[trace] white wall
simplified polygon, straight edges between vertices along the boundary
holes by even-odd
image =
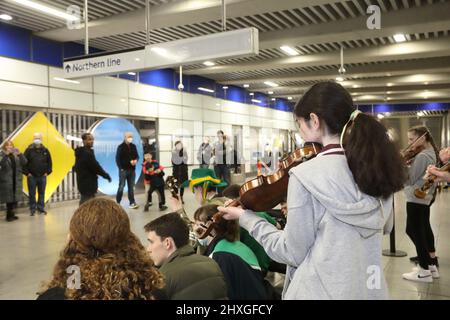
[[[102,77],[78,79],[73,82],[62,81],[54,78],[63,78],[62,69],[6,58],[0,56],[0,104],[71,110],[87,113],[102,113],[127,116],[150,117],[158,119],[161,164],[170,168],[170,158],[173,142],[179,139],[183,141],[193,164],[197,164],[196,154],[204,136],[215,136],[218,129],[223,130],[226,135],[231,135],[233,125],[243,126],[244,156],[246,160],[246,172],[250,170],[249,158],[252,150],[278,133],[278,129],[295,129],[291,113],[214,98],[207,96],[180,92],[110,77]],[[252,136],[251,126],[261,128],[259,137]]]

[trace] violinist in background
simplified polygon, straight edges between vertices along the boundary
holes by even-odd
[[[418,263],[418,267],[411,272],[403,274],[404,279],[413,281],[430,283],[435,278],[439,278],[438,265],[438,261],[435,254],[434,235],[430,223],[430,207],[434,199],[435,186],[432,187],[426,197],[420,199],[415,196],[414,191],[422,186],[424,182],[424,177],[426,170],[429,165],[436,165],[438,161],[438,150],[428,129],[423,126],[418,126],[408,129],[408,140],[410,144],[414,144],[416,149],[420,150],[415,157],[411,159],[408,169],[408,178],[406,182],[404,190],[406,198],[407,221],[406,228],[406,232],[416,247],[417,257],[410,258],[411,261]]]
[[[272,259],[278,262],[288,264],[283,292],[283,299],[388,299],[388,294],[381,261],[383,231],[390,231],[392,227],[392,194],[402,189],[405,180],[404,165],[399,152],[388,136],[386,128],[373,117],[355,110],[351,95],[344,87],[334,82],[321,82],[312,86],[295,106],[294,115],[300,134],[305,141],[320,143],[324,146],[321,152],[314,158],[298,165],[289,171],[289,183],[287,195],[288,218],[284,230],[280,230],[251,211],[236,207],[219,207],[225,218],[230,220],[239,219],[239,223],[261,244]],[[380,286],[368,286],[375,266]]]
[[[434,175],[437,177],[435,181],[438,182],[445,182],[450,183],[450,172],[446,171],[439,171],[437,167],[434,165],[430,165],[427,169],[427,174],[430,175]],[[442,149],[439,154],[440,159],[443,164],[449,163],[450,159],[450,147],[446,148]]]

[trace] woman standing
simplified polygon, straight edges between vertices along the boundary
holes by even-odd
[[[22,168],[27,164],[27,160],[19,150],[15,148],[13,142],[8,140],[3,145],[0,151],[0,203],[6,203],[7,211],[6,220],[9,222],[19,219],[15,215],[14,209],[18,202],[22,197]]]
[[[181,141],[175,141],[175,148],[172,152],[172,158],[171,160],[173,168],[173,175],[178,181],[181,184],[188,180],[189,180],[188,175],[188,157],[187,153],[184,149]],[[184,189],[182,186],[180,189],[180,194],[182,203],[184,204],[183,197],[184,193]]]
[[[289,216],[284,230],[280,230],[251,211],[240,208],[218,208],[225,213],[225,219],[239,219],[240,224],[261,244],[272,259],[278,262],[287,264],[287,269],[282,299],[387,299],[387,291],[381,260],[383,230],[391,230],[392,194],[402,188],[405,178],[403,163],[398,150],[389,139],[386,128],[372,117],[355,110],[351,95],[339,84],[332,82],[322,82],[310,88],[296,105],[294,113],[303,140],[322,144],[324,148],[317,157],[291,169],[287,197]]]
[[[439,273],[437,268],[438,262],[435,254],[434,237],[430,222],[430,207],[434,199],[435,184],[430,190],[426,197],[422,199],[417,198],[414,194],[415,189],[420,188],[424,182],[423,178],[429,165],[438,165],[439,154],[432,137],[427,128],[423,126],[418,126],[408,129],[408,143],[414,142],[414,146],[422,151],[415,156],[411,164],[408,168],[408,178],[404,190],[406,198],[407,220],[406,232],[416,247],[417,257],[410,258],[412,262],[417,262],[419,266],[409,273],[403,274],[403,279],[420,282],[432,282],[432,278],[439,278]]]

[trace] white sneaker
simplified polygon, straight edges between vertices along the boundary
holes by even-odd
[[[431,270],[432,277],[433,279],[437,279],[441,277],[440,276],[437,266],[436,268],[436,265],[430,265],[429,268],[430,272]]]
[[[419,282],[432,283],[433,279],[432,274],[430,270],[426,270],[422,269],[419,265],[419,267],[415,268],[412,272],[403,274],[402,277],[407,280]]]
[[[432,275],[432,278],[435,279],[436,279],[440,278],[440,275],[438,269],[435,265],[429,265],[429,269]],[[418,271],[419,267],[417,266],[415,267],[413,267],[413,271]]]
[[[131,204],[130,204],[129,208],[132,209],[137,209],[140,207],[135,203]]]

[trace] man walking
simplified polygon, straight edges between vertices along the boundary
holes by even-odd
[[[84,133],[82,136],[83,146],[76,149],[75,152],[76,161],[74,167],[77,174],[77,184],[81,196],[80,205],[92,198],[94,198],[98,188],[98,174],[110,182],[112,181],[110,176],[101,166],[96,159],[93,149],[94,139],[93,135],[90,133]]]

